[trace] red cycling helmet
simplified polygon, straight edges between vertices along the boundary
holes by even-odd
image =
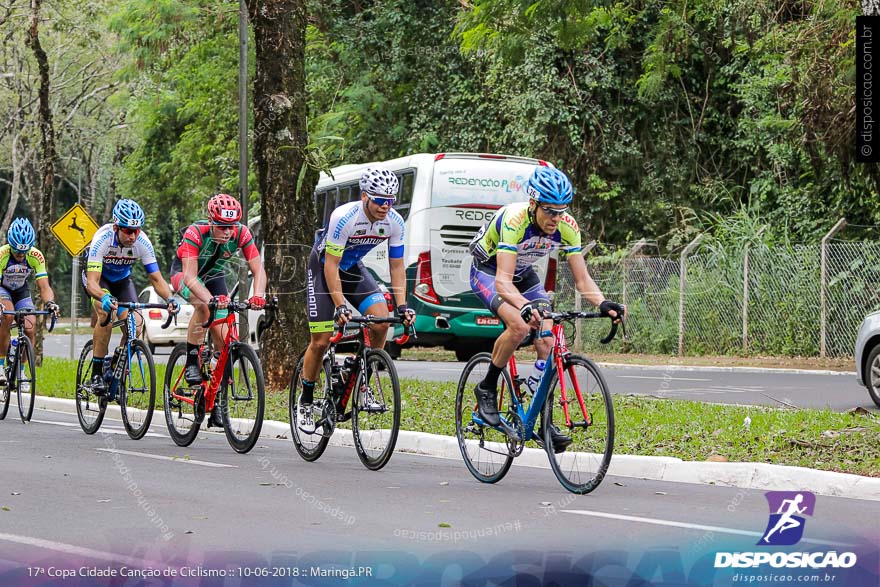
[[[233,224],[239,222],[242,217],[242,209],[238,200],[227,194],[217,194],[209,200],[207,208],[209,217],[212,222],[220,224]]]

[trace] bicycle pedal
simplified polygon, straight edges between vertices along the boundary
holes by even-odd
[[[583,428],[585,429],[591,426],[591,423],[590,423],[586,421],[582,421],[578,422],[572,422],[571,424],[571,428]]]

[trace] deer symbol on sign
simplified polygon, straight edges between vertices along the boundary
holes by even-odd
[[[81,234],[82,238],[85,238],[84,229],[83,229],[77,225],[76,220],[77,214],[75,213],[74,212],[73,217],[71,223],[68,227],[79,232]]]

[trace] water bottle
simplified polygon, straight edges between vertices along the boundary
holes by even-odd
[[[534,363],[534,367],[532,373],[527,379],[526,383],[530,393],[534,394],[537,390],[546,365],[546,361],[539,359]]]
[[[105,381],[110,382],[113,378],[115,368],[122,351],[121,347],[117,347],[114,351],[113,357],[107,356],[104,357],[104,363],[103,374]]]
[[[10,361],[12,357],[16,357],[17,355],[18,346],[18,342],[17,338],[13,338],[11,341],[9,356]]]
[[[211,355],[209,365],[210,373],[213,373],[218,363],[220,355],[220,351],[214,351]]]

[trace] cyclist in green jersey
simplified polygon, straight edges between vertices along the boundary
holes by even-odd
[[[535,169],[527,184],[529,203],[516,203],[501,208],[490,222],[476,236],[469,247],[473,256],[470,278],[472,289],[488,308],[504,322],[506,329],[496,341],[487,375],[474,389],[481,418],[492,427],[500,424],[497,394],[498,377],[519,345],[533,328],[541,334],[534,340],[538,358],[535,365],[536,372],[541,371],[551,349],[550,332],[551,320],[542,321],[541,312],[552,309],[549,298],[532,266],[540,258],[559,248],[560,257],[567,260],[578,292],[603,313],[613,318],[624,315],[626,309],[620,304],[607,300],[589,274],[582,253],[579,227],[567,211],[574,191],[566,175],[557,169],[542,166]],[[563,435],[555,427],[551,431],[554,447],[561,450],[571,443],[571,438]]]
[[[7,244],[0,247],[0,304],[3,310],[11,311],[16,310],[35,309],[27,282],[32,275],[40,290],[40,296],[45,302],[45,309],[58,313],[59,308],[54,301],[54,293],[49,284],[48,274],[43,254],[34,246],[36,238],[34,229],[26,218],[16,218],[11,224],[7,234]],[[13,321],[13,316],[7,315],[0,320],[0,385],[6,385],[6,376],[4,366],[8,347],[10,343],[10,331]],[[33,344],[35,335],[35,316],[26,316],[25,321],[25,333]]]

